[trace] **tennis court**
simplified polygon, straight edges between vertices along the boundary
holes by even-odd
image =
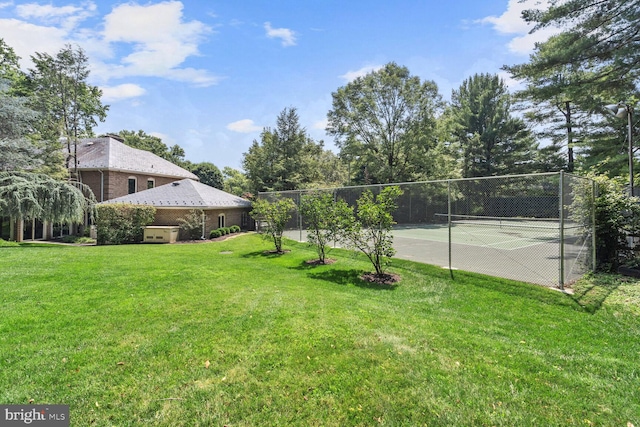
[[[459,269],[549,286],[563,288],[591,269],[595,257],[593,253],[593,206],[589,201],[595,196],[595,184],[590,180],[561,172],[540,174],[458,179],[422,182],[345,187],[324,190],[332,193],[335,199],[342,199],[355,208],[359,197],[367,190],[376,195],[385,185],[397,185],[403,190],[393,217],[398,224],[393,229],[393,244],[397,257],[440,266],[454,270]],[[298,214],[292,217],[285,236],[300,241],[306,241],[305,220]],[[293,190],[276,193],[261,193],[260,197],[290,197],[297,206],[305,193],[320,190]]]
[[[395,257],[431,264],[455,270],[464,270],[549,286],[557,286],[560,274],[560,233],[558,221],[547,220],[542,221],[502,218],[496,220],[485,218],[474,218],[451,223],[451,233],[448,224],[420,224],[395,226],[393,232],[393,245],[396,252]],[[564,250],[565,266],[570,269],[565,273],[569,280],[574,280],[582,274],[584,265],[576,264],[576,260],[584,258],[584,239],[576,235],[565,235],[572,227],[565,227]],[[285,235],[293,240],[306,241],[306,230],[289,230]],[[448,245],[451,237],[451,249]]]

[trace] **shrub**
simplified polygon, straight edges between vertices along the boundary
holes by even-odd
[[[187,235],[189,239],[193,240],[200,239],[203,235],[203,219],[204,211],[199,209],[193,209],[183,218],[178,218],[181,230],[183,230]]]
[[[223,227],[225,232],[225,234],[230,234],[231,232],[230,227]]]
[[[217,230],[211,230],[210,234],[210,238],[212,239],[216,238],[221,237],[221,233],[220,230],[216,229]]]
[[[98,245],[111,244],[140,243],[143,239],[143,235],[144,227],[154,222],[156,209],[152,206],[125,204],[106,204],[97,206],[96,222],[97,236],[97,241]]]
[[[577,195],[571,210],[572,219],[585,227],[585,232],[589,231],[593,220],[591,216],[592,208],[595,212],[596,234],[596,246],[597,262],[596,269],[602,271],[615,271],[620,265],[631,264],[637,264],[636,254],[628,238],[629,236],[636,237],[640,236],[640,205],[637,197],[629,197],[626,192],[622,181],[601,176],[589,175],[596,181],[598,188],[598,193],[595,200],[587,196],[591,191],[576,191]]]
[[[224,227],[222,227],[217,229],[220,233],[223,236],[227,234],[226,229],[225,231]]]
[[[231,234],[232,233],[237,233],[241,231],[241,229],[238,225],[234,225],[230,227]]]
[[[72,235],[62,236],[62,242],[65,243],[81,244],[90,243],[95,243],[95,240],[89,237],[83,236]]]

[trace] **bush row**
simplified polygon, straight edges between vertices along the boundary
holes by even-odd
[[[211,239],[223,236],[228,234],[240,232],[241,230],[239,226],[235,225],[234,225],[230,227],[222,227],[211,231],[210,236]]]

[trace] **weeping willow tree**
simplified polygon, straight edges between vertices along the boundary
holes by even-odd
[[[46,175],[21,172],[0,172],[0,216],[13,218],[34,219],[56,223],[83,223],[87,214],[93,219],[96,200],[90,188],[84,184],[67,182],[54,179]]]

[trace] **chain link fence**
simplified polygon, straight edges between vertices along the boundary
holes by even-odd
[[[393,216],[396,223],[393,233],[396,257],[437,265],[453,270],[459,269],[561,288],[571,283],[593,268],[595,256],[593,201],[596,189],[594,182],[588,179],[560,172],[539,174],[346,187],[318,190],[298,190],[275,193],[259,193],[262,198],[290,197],[298,207],[303,194],[315,191],[330,191],[336,199],[342,199],[352,206],[357,206],[357,199],[367,190],[376,195],[387,185],[398,185],[403,191]],[[305,220],[297,211],[288,223],[286,237],[306,242]]]

